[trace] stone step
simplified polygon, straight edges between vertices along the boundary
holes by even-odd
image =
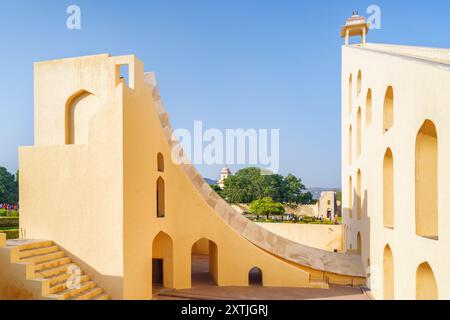
[[[54,245],[49,245],[51,246],[40,247],[31,249],[21,250],[18,252],[17,257],[20,259],[30,258],[34,256],[51,253],[58,251],[59,251],[59,247]]]
[[[64,273],[66,273],[69,266],[74,265],[72,266],[76,266],[76,264],[68,264],[64,265],[60,265],[53,268],[43,270],[35,272],[36,277],[48,278]]]
[[[67,281],[68,277],[67,278],[61,281],[50,286],[49,291],[50,294],[56,294],[60,292],[64,291],[68,289],[67,285]],[[90,276],[88,275],[81,275],[80,278],[80,284],[82,284],[87,282],[90,280]]]
[[[32,262],[36,263],[40,263],[64,257],[65,253],[62,251],[56,251],[54,252],[41,254],[19,259],[19,262],[23,262],[27,263]]]
[[[55,297],[60,300],[66,300],[79,295],[87,291],[96,287],[97,286],[95,282],[93,281],[87,281],[89,282],[82,283],[78,288],[68,289],[65,290],[56,294],[50,295],[50,297]]]
[[[60,258],[47,261],[41,263],[35,264],[35,270],[36,272],[54,268],[58,266],[69,264],[72,262],[72,261],[70,257],[64,257]]]
[[[26,244],[22,244],[18,246],[18,250],[23,252],[31,250],[42,247],[46,247],[51,246],[54,244],[52,240],[51,242],[50,240],[48,241],[39,241],[31,242]]]
[[[92,299],[97,296],[101,295],[103,293],[103,289],[99,287],[95,287],[91,289],[71,298],[73,300],[88,300]]]

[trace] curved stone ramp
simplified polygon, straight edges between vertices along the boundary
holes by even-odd
[[[340,253],[335,253],[306,246],[292,241],[277,235],[261,227],[243,216],[236,211],[218,195],[209,186],[191,163],[182,163],[181,167],[194,186],[208,204],[232,229],[255,245],[269,253],[288,262],[314,270],[344,276],[363,278],[365,277],[360,256]],[[169,115],[164,109],[159,93],[154,73],[144,73],[144,83],[151,88],[153,99],[163,130],[164,135],[171,148],[177,148],[182,151],[181,146],[178,141],[172,139],[172,130],[169,119]]]

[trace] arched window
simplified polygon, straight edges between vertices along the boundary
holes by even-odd
[[[98,98],[94,95],[84,90],[83,89],[69,98],[66,104],[66,111],[65,109],[66,117],[66,135],[65,133],[66,144],[88,144],[90,122],[92,118],[98,110],[100,106]]]
[[[357,205],[356,204],[357,210],[357,219],[360,220],[361,220],[362,214],[362,203],[361,184],[361,172],[362,171],[358,170],[357,175],[356,195],[356,199]]]
[[[352,94],[352,74],[350,74],[349,81],[349,94],[348,92],[349,96],[348,98],[349,100],[349,114],[351,114],[352,110],[353,97]]]
[[[383,218],[384,226],[388,228],[394,228],[394,164],[392,152],[389,147],[385,153],[383,165]]]
[[[438,300],[438,290],[436,280],[432,269],[428,263],[424,262],[418,266],[416,273],[416,300]]]
[[[349,216],[350,220],[352,218],[353,204],[353,187],[352,178],[350,175],[349,180],[349,191],[348,189],[349,195]]]
[[[435,126],[432,121],[426,120],[423,124],[418,133],[416,138],[415,155],[415,211],[416,233],[417,235],[434,239],[438,239],[438,139]]]
[[[157,181],[157,192],[156,196],[157,204],[157,218],[161,218],[165,216],[165,185],[164,181],[160,176]]]
[[[361,70],[359,70],[357,80],[357,95],[359,96],[361,92],[362,86],[362,74]]]
[[[160,153],[158,153],[157,158],[157,168],[159,172],[164,172],[164,158],[162,154]]]
[[[362,120],[361,107],[359,107],[357,113],[357,156],[360,156],[362,147]]]
[[[383,284],[384,300],[394,300],[394,266],[393,255],[390,246],[386,245],[384,249],[383,258]]]
[[[383,120],[383,132],[386,132],[393,126],[394,122],[394,94],[392,86],[389,86],[386,91],[385,97],[384,99]]]
[[[372,93],[371,89],[368,89],[367,93],[366,102],[365,116],[366,120],[366,127],[370,125],[372,121]]]
[[[348,139],[349,138],[348,142],[349,146],[348,145],[349,155],[349,163],[351,166],[352,160],[352,150],[353,146],[351,145],[353,145],[352,136],[352,127],[350,124],[349,131],[349,135]]]
[[[263,284],[263,275],[261,269],[257,267],[252,267],[254,268],[250,269],[248,277],[249,279],[249,285],[252,286],[262,286]]]

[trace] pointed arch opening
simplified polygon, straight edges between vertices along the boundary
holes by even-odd
[[[362,214],[362,203],[361,184],[361,170],[358,170],[357,175],[356,194],[356,198],[357,206],[356,204],[357,214],[357,219],[360,220],[361,220]]]
[[[436,280],[433,271],[431,267],[427,262],[424,262],[418,266],[416,273],[416,300],[438,300],[438,289]]]
[[[202,238],[194,243],[191,250],[191,279],[192,287],[200,286],[209,284],[210,285],[218,285],[218,247],[216,243],[206,238]]]
[[[162,177],[158,177],[156,185],[157,193],[156,191],[157,217],[161,218],[165,217],[165,185],[164,181]]]
[[[383,117],[383,132],[386,132],[390,130],[394,123],[394,94],[393,87],[389,86],[386,91],[384,100]]]
[[[432,121],[426,120],[418,132],[416,139],[415,154],[415,215],[416,235],[433,239],[438,239],[438,140],[436,128]]]
[[[383,219],[384,227],[389,228],[394,228],[394,163],[392,151],[389,147],[385,153],[383,164]]]
[[[258,267],[254,267],[249,270],[248,278],[249,280],[249,286],[263,286],[263,275],[262,270]]]
[[[90,123],[92,118],[96,113],[100,107],[99,99],[93,94],[85,90],[80,90],[69,98],[66,103],[65,110],[65,140],[66,144],[88,144]]]
[[[362,74],[361,70],[358,71],[357,84],[357,95],[359,96],[361,92],[362,88]]]
[[[164,158],[162,154],[163,153],[158,153],[157,156],[157,168],[158,172],[164,172]]]
[[[154,288],[173,288],[173,241],[171,237],[167,234],[161,231],[157,235],[154,239],[152,245],[152,284]]]
[[[372,122],[372,90],[369,88],[367,92],[366,100],[365,119],[366,127],[370,125]]]
[[[362,116],[361,107],[359,107],[357,113],[357,155],[358,157],[361,155],[362,143]]]
[[[392,251],[389,245],[386,245],[384,249],[383,256],[383,295],[385,300],[394,300],[395,296],[394,291],[394,264]]]

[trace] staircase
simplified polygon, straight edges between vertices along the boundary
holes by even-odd
[[[38,241],[15,246],[11,251],[11,263],[22,264],[26,266],[26,279],[41,282],[42,288],[42,295],[44,299],[65,300],[109,300],[110,296],[92,280],[90,276],[84,273],[76,263],[73,263],[71,258],[66,255],[67,254],[51,241]]]

